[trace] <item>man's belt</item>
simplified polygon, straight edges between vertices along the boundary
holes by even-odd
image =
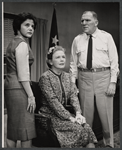
[[[110,67],[97,68],[87,69],[78,67],[79,70],[85,72],[98,72],[105,71],[110,69]]]

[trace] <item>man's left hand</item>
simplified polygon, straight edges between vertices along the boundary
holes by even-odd
[[[112,96],[113,97],[115,93],[116,89],[116,83],[112,82],[109,84],[109,86],[106,93],[107,96]]]

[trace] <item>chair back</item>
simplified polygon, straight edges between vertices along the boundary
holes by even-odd
[[[40,87],[39,88],[39,83],[34,81],[31,82],[31,87],[35,98],[36,106],[35,113],[38,113],[38,111],[40,108],[42,104],[41,101],[42,97],[42,93]]]

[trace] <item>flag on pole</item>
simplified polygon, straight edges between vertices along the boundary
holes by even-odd
[[[54,6],[53,12],[52,21],[50,35],[49,44],[49,48],[54,46],[59,45],[58,31],[57,24],[56,14],[56,10]]]

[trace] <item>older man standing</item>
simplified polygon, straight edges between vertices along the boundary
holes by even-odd
[[[75,37],[72,44],[71,53],[70,70],[72,82],[75,83],[77,78],[78,80],[78,87],[79,91],[80,103],[83,114],[86,118],[86,120],[91,126],[91,128],[93,123],[94,109],[94,95],[96,98],[96,104],[101,122],[102,123],[103,133],[103,140],[106,147],[110,147],[112,148],[114,147],[113,136],[113,97],[115,93],[116,87],[117,77],[119,72],[118,63],[118,56],[116,47],[113,39],[111,35],[103,30],[99,30],[97,26],[98,26],[98,22],[97,15],[95,12],[91,11],[85,11],[82,16],[81,19],[81,23],[83,31],[83,33]]]

